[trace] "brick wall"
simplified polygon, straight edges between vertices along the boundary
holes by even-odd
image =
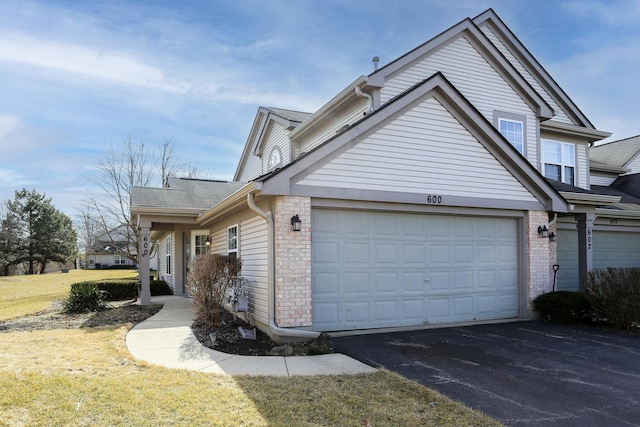
[[[551,291],[553,275],[552,266],[555,263],[556,243],[551,241],[547,238],[540,238],[538,232],[538,226],[547,226],[549,229],[547,212],[543,211],[529,211],[526,218],[528,268],[527,272],[528,294],[528,309],[531,310],[531,302],[539,295]],[[556,232],[554,224],[551,231]]]
[[[312,325],[311,255],[311,204],[309,197],[281,196],[276,198],[274,213],[275,241],[275,320],[277,325],[281,327],[303,327]],[[298,232],[293,232],[291,224],[291,217],[297,214],[302,221],[302,229]]]

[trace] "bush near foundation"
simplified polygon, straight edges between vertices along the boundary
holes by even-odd
[[[586,284],[586,292],[596,312],[598,320],[606,323],[618,329],[629,331],[640,329],[640,268],[610,268],[604,269],[597,269],[587,273]]]
[[[97,287],[97,289],[105,292],[105,300],[120,301],[138,298],[139,283],[137,280],[125,279],[123,280],[112,280],[84,282],[85,283],[90,283]],[[174,294],[168,284],[163,280],[152,280],[150,283],[151,296],[168,295]],[[82,284],[79,283],[72,285],[72,289]]]
[[[105,310],[109,306],[104,302],[105,296],[105,292],[100,290],[96,285],[90,282],[83,282],[72,285],[69,295],[63,302],[63,312],[68,313],[80,313],[100,311]]]
[[[555,322],[570,324],[583,323],[589,323],[593,317],[593,308],[589,299],[585,293],[569,291],[555,291],[538,296],[533,302],[534,309],[542,314],[545,318]]]
[[[240,259],[224,255],[210,254],[202,254],[196,256],[192,262],[187,278],[186,288],[192,299],[192,306],[196,319],[204,321],[206,325],[212,329],[216,328],[220,320],[221,312],[224,308],[224,300],[233,281],[239,274],[242,266]]]

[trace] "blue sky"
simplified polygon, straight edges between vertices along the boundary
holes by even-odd
[[[53,204],[73,218],[85,192],[96,190],[87,179],[108,146],[119,147],[128,137],[152,146],[170,138],[183,159],[211,178],[231,180],[258,107],[262,105],[313,112],[359,76],[372,72],[371,58],[379,55],[381,67],[466,17],[474,17],[491,6],[599,129],[613,132],[612,140],[640,134],[640,78],[640,1],[482,0],[409,0],[393,2],[383,0],[153,1],[0,1],[0,201],[12,199],[15,191],[25,187],[52,196]]]

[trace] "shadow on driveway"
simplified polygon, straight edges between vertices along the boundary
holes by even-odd
[[[435,390],[474,409],[479,410],[508,425],[519,426],[640,426],[640,336],[576,326],[559,325],[540,322],[520,322],[391,333],[385,333],[334,338],[335,351],[347,354],[373,366],[386,368]]]

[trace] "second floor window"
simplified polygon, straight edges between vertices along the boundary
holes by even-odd
[[[575,144],[548,140],[543,140],[543,152],[544,176],[550,179],[562,182],[571,185],[575,185]]]
[[[500,132],[508,142],[516,148],[516,150],[522,154],[524,154],[524,143],[523,122],[520,121],[510,120],[500,118],[498,121],[498,128]]]

